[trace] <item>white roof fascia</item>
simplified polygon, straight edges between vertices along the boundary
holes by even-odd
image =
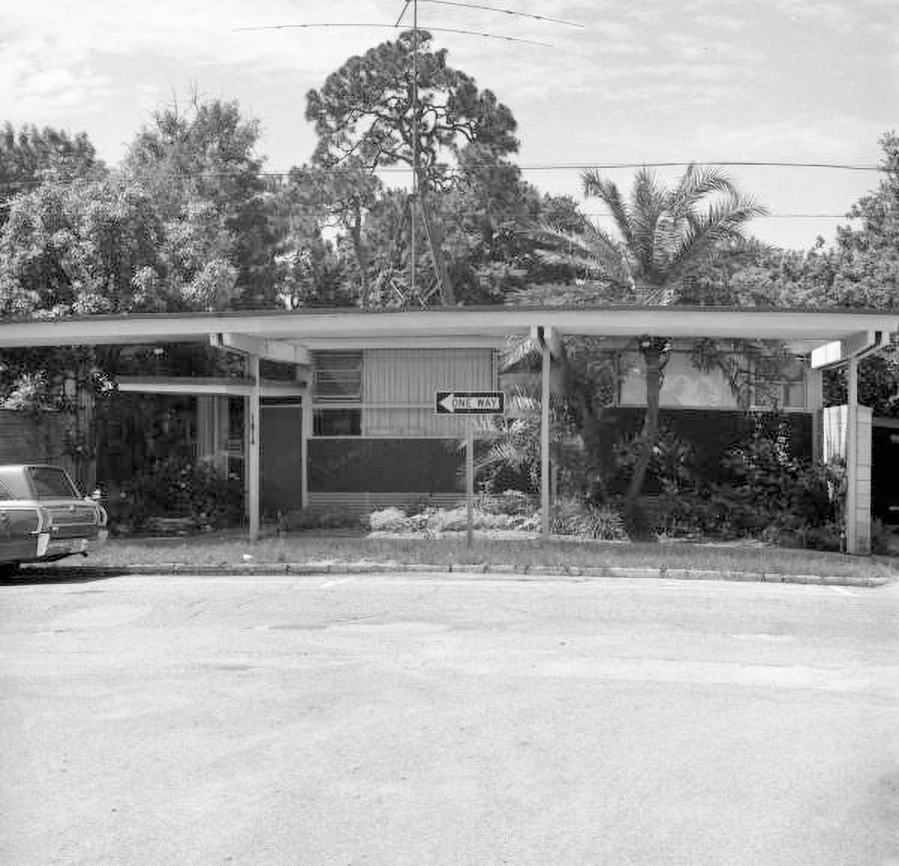
[[[224,349],[246,355],[250,355],[281,363],[307,366],[311,365],[311,355],[308,349],[288,340],[275,340],[249,336],[238,333],[218,333],[209,336],[209,341],[214,347]]]
[[[116,386],[120,392],[189,395],[249,396],[254,386],[250,380],[242,378],[161,377],[160,377],[123,376],[117,379]],[[305,396],[307,389],[305,384],[264,380],[260,384],[260,397]]]
[[[899,325],[899,312],[776,310],[671,307],[613,308],[472,308],[441,308],[426,311],[342,312],[273,311],[257,313],[244,312],[85,317],[0,324],[0,347],[182,342],[187,341],[206,342],[212,334],[237,334],[269,340],[294,339],[306,346],[308,340],[335,340],[355,348],[363,340],[389,341],[396,348],[424,339],[435,349],[445,340],[467,337],[500,338],[517,335],[529,336],[532,326],[544,326],[569,334],[615,336],[641,336],[779,339],[820,343],[844,338],[858,331],[895,331]]]
[[[351,344],[346,338],[333,337],[327,338],[303,338],[302,345],[311,351],[320,351],[356,349],[475,349],[495,348],[500,350],[506,346],[509,337],[493,335],[462,335],[441,337],[438,343],[433,336],[375,337],[363,336],[352,338]]]
[[[811,365],[813,369],[824,369],[836,366],[854,357],[859,359],[883,348],[890,343],[891,335],[883,331],[874,331],[869,330],[854,333],[842,339],[829,342],[812,350],[811,355]]]

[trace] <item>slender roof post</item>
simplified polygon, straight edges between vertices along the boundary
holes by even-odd
[[[260,458],[261,454],[260,433],[260,378],[259,373],[260,361],[258,355],[249,355],[248,360],[249,372],[253,382],[251,393],[246,397],[247,415],[247,460],[246,464],[247,478],[249,533],[249,542],[257,542],[260,532]]]
[[[542,349],[541,394],[541,534],[544,539],[548,538],[550,530],[550,391],[551,354],[548,336],[542,326],[539,330]]]
[[[857,516],[858,490],[858,404],[858,355],[852,354],[849,358],[847,368],[848,390],[847,405],[846,471],[847,475],[846,497],[844,513],[845,517],[846,549],[849,554],[868,553],[860,542]]]

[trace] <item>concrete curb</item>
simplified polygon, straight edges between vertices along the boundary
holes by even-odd
[[[449,574],[475,578],[480,576],[503,580],[542,580],[552,578],[569,581],[585,581],[596,578],[693,580],[710,580],[875,588],[899,582],[899,577],[860,577],[845,575],[791,574],[653,567],[592,566],[588,567],[560,566],[519,566],[512,564],[472,564],[460,563],[440,564],[380,562],[350,562],[322,561],[318,562],[253,563],[243,562],[232,565],[194,565],[186,563],[170,563],[165,565],[135,564],[118,568],[109,566],[87,567],[53,567],[30,573],[34,574],[66,576],[71,578],[159,574],[178,575],[266,575],[325,576],[333,574],[359,575],[391,573],[418,574]]]

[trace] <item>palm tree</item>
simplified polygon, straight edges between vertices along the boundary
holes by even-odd
[[[582,173],[584,195],[600,199],[610,212],[616,230],[615,235],[593,225],[579,235],[569,235],[545,228],[542,234],[551,247],[544,257],[551,262],[566,262],[583,270],[585,294],[602,297],[608,302],[622,302],[640,305],[663,305],[676,303],[683,284],[704,266],[715,260],[726,246],[731,250],[745,241],[741,230],[750,219],[767,211],[754,200],[741,194],[728,176],[719,169],[689,166],[676,184],[670,188],[660,183],[652,172],[644,169],[637,173],[628,200],[613,182],[602,178],[594,169]],[[648,334],[637,341],[646,366],[647,407],[640,439],[640,451],[624,501],[625,520],[635,529],[636,505],[659,433],[659,403],[664,370],[670,351],[670,339]]]

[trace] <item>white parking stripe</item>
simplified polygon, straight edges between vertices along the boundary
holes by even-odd
[[[831,586],[830,589],[834,592],[845,596],[854,597],[856,596],[856,593],[850,591],[842,587],[836,586]]]
[[[322,584],[320,588],[329,588],[334,586],[352,581],[354,577],[347,577],[342,579],[331,581]]]

